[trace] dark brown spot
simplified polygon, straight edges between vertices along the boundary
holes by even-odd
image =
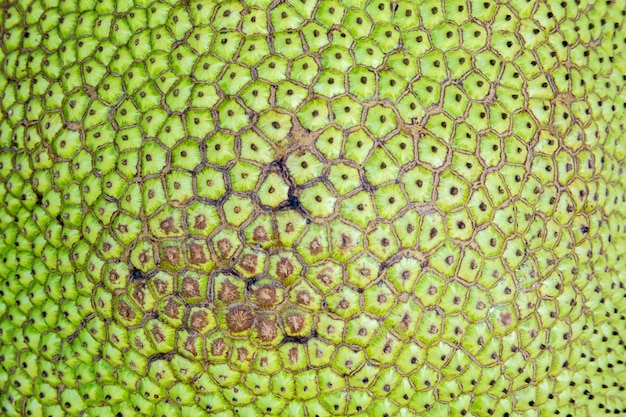
[[[294,268],[293,264],[289,259],[285,258],[280,258],[276,265],[276,273],[279,278],[284,279],[288,277],[294,272]]]
[[[190,257],[190,263],[195,264],[201,264],[207,262],[207,258],[204,249],[201,244],[191,242],[189,247]]]
[[[173,319],[178,319],[180,316],[179,311],[180,305],[176,300],[172,299],[170,299],[166,305],[164,309],[164,314],[169,317]]]
[[[264,342],[268,342],[273,340],[277,335],[277,331],[276,326],[274,320],[268,318],[264,318],[258,322],[258,327],[257,325],[259,339]]]
[[[151,332],[156,342],[159,343],[163,342],[165,339],[165,337],[161,329],[156,325],[155,325],[151,327]]]
[[[207,312],[202,310],[197,310],[192,313],[190,320],[190,326],[193,330],[200,331],[208,325],[209,321]]]
[[[291,333],[298,333],[304,328],[304,324],[305,320],[302,314],[296,312],[292,312],[287,314],[284,318],[284,323],[289,329]]]
[[[312,298],[308,291],[302,290],[297,293],[296,297],[296,301],[300,304],[305,306],[309,305],[312,300]]]
[[[199,283],[197,279],[187,276],[183,278],[181,292],[184,297],[196,297],[200,296],[200,292]]]
[[[276,292],[276,288],[271,285],[264,285],[255,290],[256,304],[262,308],[268,308],[272,306],[276,303],[277,299]]]
[[[163,256],[166,261],[172,265],[178,265],[180,261],[180,252],[178,248],[174,246],[168,246],[163,249]]]
[[[254,273],[256,270],[258,260],[258,256],[254,254],[245,254],[242,258],[240,264],[241,268],[248,273]]]
[[[219,356],[223,354],[226,349],[226,345],[223,339],[219,338],[214,340],[211,344],[210,348],[211,350],[211,354],[214,356]]]
[[[194,228],[199,229],[204,229],[206,226],[206,218],[204,215],[200,214],[198,215],[196,215],[194,219]]]
[[[316,238],[310,243],[309,248],[309,250],[312,255],[317,255],[321,253],[323,249],[323,247],[317,238]]]
[[[232,245],[228,239],[221,239],[217,242],[217,246],[218,250],[223,258],[224,258],[228,257],[230,252],[232,248]]]
[[[504,312],[499,315],[499,321],[505,326],[507,326],[511,324],[512,320],[511,314],[508,312]]]
[[[118,309],[119,315],[123,318],[127,320],[133,320],[136,316],[136,314],[128,303],[124,301],[120,301],[118,304]]]
[[[229,280],[225,280],[222,284],[218,293],[218,299],[223,302],[227,304],[237,301],[240,297],[239,288]]]
[[[269,240],[268,235],[264,227],[262,226],[257,226],[253,231],[253,239],[259,242],[265,242]]]
[[[246,307],[242,306],[238,306],[233,308],[227,313],[226,317],[226,321],[228,328],[232,331],[237,332],[241,332],[250,329],[252,326],[254,321],[254,317],[250,309]]]
[[[161,230],[167,234],[178,233],[178,229],[175,225],[173,217],[169,217],[162,221],[161,220],[160,226]]]
[[[298,350],[296,347],[294,347],[290,349],[288,353],[288,357],[291,363],[297,363],[299,355]]]

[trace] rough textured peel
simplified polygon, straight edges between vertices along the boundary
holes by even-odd
[[[34,417],[357,416],[592,417],[626,412],[626,291],[625,102],[626,56],[625,0],[546,1],[266,0],[214,1],[17,0],[0,3],[0,415]]]

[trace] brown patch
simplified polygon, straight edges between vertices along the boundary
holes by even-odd
[[[285,324],[287,325],[291,333],[299,333],[304,327],[305,318],[301,314],[293,312],[286,315],[284,319]]]
[[[276,292],[276,288],[271,285],[264,285],[255,290],[255,295],[256,303],[259,307],[264,308],[268,308],[272,306],[276,303],[277,299]]]
[[[287,278],[289,276],[293,273],[295,269],[292,262],[289,259],[285,258],[280,258],[280,259],[277,263],[276,268],[276,272],[277,276],[283,279]]]
[[[241,361],[246,361],[248,357],[248,350],[244,347],[239,347],[238,349],[237,347],[237,352],[238,360]]]
[[[185,340],[184,345],[185,350],[192,354],[192,355],[197,356],[197,350],[195,344],[195,337],[191,336],[190,336]]]
[[[409,315],[410,314],[405,314],[400,322],[400,324],[402,328],[404,331],[408,331],[413,320],[412,319]]]
[[[342,309],[346,309],[350,307],[350,303],[345,299],[343,299],[339,301],[338,306]]]
[[[254,273],[256,270],[258,260],[258,256],[253,254],[247,254],[243,256],[241,260],[240,265],[244,271],[248,272],[249,273]]]
[[[174,265],[178,265],[180,261],[180,252],[178,248],[173,246],[168,246],[163,249],[163,254],[164,258],[169,264]]]
[[[202,245],[197,243],[192,242],[189,247],[190,251],[190,262],[193,264],[199,264],[206,263],[207,259],[206,254]]]
[[[159,279],[154,280],[154,281],[156,289],[159,294],[165,294],[168,288],[168,287],[167,283],[160,279]]]
[[[294,231],[295,229],[294,225],[290,222],[291,223],[287,223],[285,227],[285,232],[290,233]]]
[[[299,304],[303,305],[308,306],[312,300],[312,298],[308,291],[303,290],[298,292],[296,296],[296,300]]]
[[[361,268],[360,267],[359,272],[362,275],[360,276],[366,277],[370,276],[371,272],[370,269],[366,268]]]
[[[277,330],[274,321],[268,318],[264,318],[259,322],[257,327],[260,340],[264,342],[268,342],[273,340],[277,335]]]
[[[144,306],[145,298],[145,293],[143,288],[137,285],[134,289],[133,292],[133,296],[136,301],[143,307]]]
[[[204,229],[206,226],[206,218],[204,215],[200,214],[198,215],[196,215],[194,219],[194,228],[199,229]]]
[[[309,248],[309,250],[312,255],[317,255],[321,253],[323,251],[323,247],[317,238],[316,238],[310,243]]]
[[[288,353],[288,357],[291,363],[297,363],[299,356],[298,348],[294,347],[290,349]]]
[[[213,340],[210,347],[211,353],[214,356],[219,356],[223,354],[226,348],[226,344],[222,338],[218,338],[218,339]]]
[[[228,239],[220,239],[217,243],[217,248],[221,256],[224,258],[228,257],[232,248],[232,245]]]
[[[138,259],[139,259],[140,263],[145,264],[149,262],[150,260],[149,252],[144,250],[144,251],[141,252]]]
[[[437,294],[438,290],[437,287],[431,285],[428,290],[428,294],[430,295],[434,295]]]
[[[345,234],[342,234],[341,237],[341,241],[340,248],[341,250],[345,250],[349,249],[352,245],[352,238],[349,236]]]
[[[387,299],[386,295],[384,294],[379,294],[377,297],[377,301],[382,304],[385,303],[386,303]]]
[[[201,310],[197,310],[192,313],[190,320],[190,326],[193,330],[200,331],[207,326],[208,322],[208,312]]]
[[[436,326],[432,325],[431,325],[428,331],[431,334],[437,334],[438,332],[438,328]]]
[[[508,312],[504,312],[499,315],[499,320],[504,326],[508,326],[511,324],[512,320],[511,314]]]
[[[135,319],[136,315],[136,314],[133,310],[129,304],[124,301],[120,301],[118,304],[118,311],[120,316],[125,319],[130,321]]]
[[[136,346],[140,349],[143,349],[144,346],[143,343],[139,337],[135,337],[134,341]]]
[[[330,285],[332,281],[330,275],[324,272],[321,273],[316,277],[323,283],[326,285]]]
[[[151,329],[151,332],[156,342],[159,343],[163,342],[165,340],[165,336],[162,331],[158,326],[154,325]]]
[[[167,234],[178,233],[179,231],[174,222],[174,218],[171,216],[160,222],[160,229]]]
[[[109,273],[109,278],[110,282],[115,284],[118,280],[120,277],[118,273],[116,271],[112,270]]]
[[[177,319],[180,317],[179,313],[179,309],[180,305],[176,300],[172,299],[170,299],[166,305],[164,309],[164,314],[173,319]]]
[[[182,283],[182,290],[181,292],[184,297],[195,297],[200,296],[200,292],[199,283],[197,279],[190,277],[184,277]]]
[[[484,302],[480,301],[479,300],[476,304],[476,308],[479,310],[482,310],[486,308],[486,304]]]
[[[253,231],[253,239],[259,242],[265,242],[269,240],[268,234],[263,226],[257,226]]]
[[[226,318],[226,322],[229,329],[234,332],[241,332],[250,329],[252,326],[254,321],[254,317],[251,311],[246,307],[242,306],[238,306],[233,308],[227,313]]]
[[[239,299],[240,297],[239,288],[229,280],[225,280],[222,284],[218,293],[218,299],[223,302],[229,304]]]

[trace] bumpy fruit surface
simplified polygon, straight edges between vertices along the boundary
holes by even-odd
[[[608,1],[204,0],[172,1],[20,0],[2,2],[0,24],[0,403],[1,416],[115,416],[220,417],[433,416],[584,417],[626,413],[626,194],[625,156],[626,1]]]

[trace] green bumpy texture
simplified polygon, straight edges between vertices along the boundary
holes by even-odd
[[[0,5],[0,414],[4,416],[161,417],[232,416],[496,417],[592,416],[626,413],[626,289],[625,104],[626,54],[625,1],[470,0],[466,1],[344,0],[158,0],[8,0]]]

